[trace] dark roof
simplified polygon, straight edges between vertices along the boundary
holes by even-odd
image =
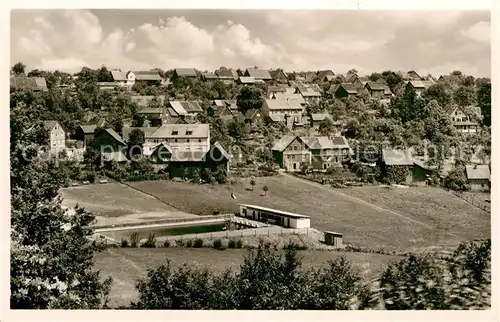
[[[349,83],[342,83],[344,84],[339,84],[335,90],[335,92],[341,87],[345,89],[348,94],[358,94],[358,92],[354,86],[355,85],[353,85]]]
[[[16,76],[11,76],[10,79],[11,86],[12,86],[19,89],[30,90],[47,90],[47,85],[44,77],[38,77]]]
[[[124,145],[126,145],[126,144],[121,136],[116,132],[112,129],[110,128],[105,129],[105,131],[109,133],[108,134],[112,136],[115,140]]]
[[[489,180],[490,178],[490,173],[489,166],[487,165],[466,165],[466,171],[467,179],[470,180],[475,180],[473,179],[480,180]]]
[[[384,86],[382,84],[375,82],[368,81],[365,86],[370,88],[370,90],[377,91],[384,91]]]
[[[215,73],[219,78],[224,79],[232,79],[236,80],[238,79],[238,75],[236,71],[237,70],[229,69],[218,69],[220,70],[216,70]]]
[[[260,113],[260,110],[258,109],[250,109],[246,111],[245,115],[247,119],[251,119],[252,118],[258,113]]]
[[[268,93],[275,92],[286,92],[286,88],[282,86],[269,86],[268,89]]]
[[[269,71],[270,74],[273,79],[274,79],[278,78],[279,74],[282,74],[282,76],[287,77],[285,73],[281,70],[277,69],[278,70],[273,70]]]
[[[175,70],[178,76],[181,77],[197,77],[197,74],[195,69],[193,68],[176,68]]]
[[[147,107],[142,109],[137,113],[140,114],[162,114],[163,112],[163,108],[159,108]]]
[[[268,80],[272,79],[272,78],[268,70],[262,69],[247,69],[247,71],[250,77],[252,77],[257,80],[261,79],[262,80]]]
[[[158,71],[135,71],[133,72],[135,75],[137,80],[142,81],[140,80],[151,81],[161,81],[162,79]]]

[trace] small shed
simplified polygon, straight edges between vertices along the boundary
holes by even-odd
[[[342,247],[343,245],[343,234],[341,233],[334,232],[330,231],[326,231],[324,232],[325,244],[334,246],[338,247]]]

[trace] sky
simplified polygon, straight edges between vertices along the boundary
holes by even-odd
[[[415,70],[422,75],[430,74],[437,76],[457,70],[476,77],[491,77],[490,30],[490,13],[486,11],[415,11],[265,10],[139,10],[135,9],[67,10],[44,9],[40,10],[12,10],[11,15],[11,66],[21,60],[29,69],[57,70],[75,72],[85,66],[97,68],[103,65],[109,68],[119,68],[123,70],[190,68],[212,71],[222,66],[242,69],[255,66],[262,68],[282,68],[286,71],[301,71],[330,69],[339,74],[354,68],[361,74],[391,70],[407,71]]]

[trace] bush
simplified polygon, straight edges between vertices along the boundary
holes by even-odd
[[[150,233],[146,241],[142,246],[142,247],[147,248],[155,248],[156,246],[156,240],[155,235],[154,233]]]
[[[216,249],[221,249],[222,247],[222,240],[220,239],[215,239],[213,243],[213,247]]]
[[[283,246],[283,250],[307,250],[307,246],[303,244],[304,245],[300,245],[294,242],[289,242]]]
[[[163,247],[167,248],[170,247],[170,242],[167,238],[163,243]]]
[[[131,243],[131,247],[136,248],[134,247],[138,247],[139,241],[139,234],[137,232],[133,232],[135,233],[132,233],[130,237]]]
[[[243,243],[241,239],[237,240],[236,244],[236,248],[241,248],[243,247]]]
[[[203,246],[203,240],[199,238],[198,238],[194,241],[193,246],[195,248],[202,248]]]
[[[188,247],[189,248],[193,246],[193,241],[191,240],[187,240],[186,245],[185,243],[185,247]]]
[[[121,247],[125,248],[128,247],[128,240],[123,238],[121,240]]]
[[[236,249],[236,241],[231,239],[232,240],[229,240],[228,244],[228,248],[234,249],[235,247]]]

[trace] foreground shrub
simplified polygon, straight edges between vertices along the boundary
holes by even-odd
[[[222,243],[221,239],[215,239],[213,242],[213,247],[216,249],[222,249]]]
[[[243,241],[240,239],[239,238],[236,242],[236,248],[242,248],[243,246]]]
[[[249,250],[244,262],[236,273],[229,270],[220,275],[206,268],[185,265],[175,269],[171,267],[170,263],[148,271],[147,276],[139,280],[136,285],[139,295],[138,301],[129,306],[133,309],[230,309],[267,310],[300,309],[323,310],[368,309],[468,309],[487,308],[491,297],[490,242],[479,244],[463,244],[453,254],[441,259],[436,257],[411,255],[403,260],[388,267],[379,281],[370,288],[364,284],[361,276],[343,256],[318,269],[304,269],[296,248],[290,246],[285,250],[279,250],[275,247],[261,242],[256,250]]]
[[[236,249],[236,241],[232,239],[230,240],[229,240],[228,244],[228,248],[234,249],[235,247]]]
[[[125,248],[128,247],[128,240],[123,238],[121,240],[121,247]]]
[[[134,247],[138,247],[139,241],[139,234],[137,232],[133,232],[135,233],[132,233],[130,237],[131,243],[131,247],[136,248]]]
[[[193,247],[198,248],[202,248],[203,246],[203,240],[199,238],[198,238],[194,241],[193,246]]]
[[[186,244],[185,242],[185,247],[191,248],[193,245],[193,241],[191,240],[187,240]]]
[[[170,247],[170,242],[167,238],[163,243],[163,247],[167,248]]]
[[[154,233],[150,233],[146,241],[142,246],[142,247],[149,248],[155,248],[156,246],[156,240],[155,235]]]

